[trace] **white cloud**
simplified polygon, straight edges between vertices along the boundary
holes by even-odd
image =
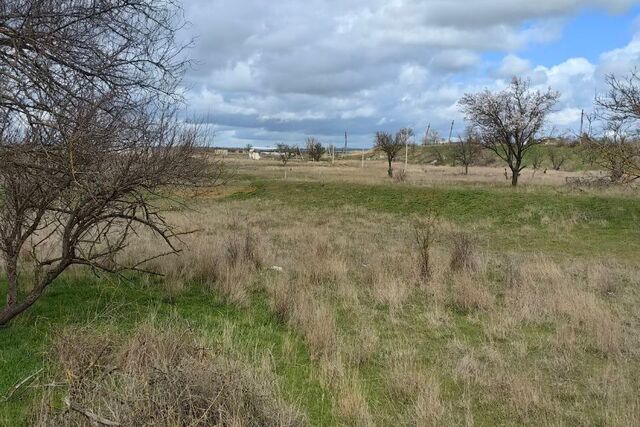
[[[561,104],[553,119],[558,126],[573,126],[576,111],[588,105],[603,75],[609,72],[625,72],[640,59],[640,37],[624,47],[604,54],[596,64],[577,57],[551,67],[538,66],[512,53],[532,43],[547,43],[560,37],[564,23],[571,14],[588,7],[616,13],[625,11],[635,0],[539,0],[535,2],[503,0],[320,0],[267,2],[263,0],[185,0],[185,15],[192,24],[188,34],[197,36],[192,54],[198,64],[186,77],[190,111],[212,116],[221,129],[219,140],[226,142],[260,140],[301,140],[307,133],[340,140],[346,127],[355,141],[366,143],[378,128],[393,129],[399,126],[424,127],[429,121],[435,129],[447,130],[452,119],[461,122],[456,102],[463,93],[488,87],[501,88],[512,75],[526,75],[539,87],[552,86],[563,93]],[[485,52],[502,52],[505,56],[499,64],[484,62]]]
[[[519,57],[513,54],[509,54],[503,58],[502,62],[498,71],[498,74],[502,77],[509,78],[516,75],[521,75],[530,71],[532,67],[530,61]]]

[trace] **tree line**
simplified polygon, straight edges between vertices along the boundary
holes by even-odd
[[[537,171],[542,161],[541,153],[528,155],[534,147],[550,140],[552,136],[545,134],[548,118],[560,98],[560,93],[549,88],[543,91],[531,88],[530,81],[515,76],[507,88],[497,91],[486,90],[476,93],[467,93],[457,102],[467,122],[467,126],[464,137],[458,139],[454,153],[455,162],[463,166],[466,174],[482,149],[490,151],[503,161],[510,171],[511,186],[516,186],[523,170],[530,166]],[[637,124],[640,119],[640,74],[634,70],[628,77],[620,78],[612,75],[607,78],[608,93],[594,100],[597,116],[604,126],[600,135],[594,136],[591,131],[593,118],[589,118],[590,131],[579,134],[577,140],[591,151],[592,160],[608,172],[612,183],[631,182],[640,179],[640,147]],[[388,173],[392,177],[392,163],[407,141],[406,136],[412,130],[402,129],[393,136],[387,132],[377,132],[374,141],[375,148],[386,154],[389,166]],[[554,170],[559,170],[567,158],[558,150],[550,150],[548,156]],[[526,161],[527,156],[531,158],[530,165]]]

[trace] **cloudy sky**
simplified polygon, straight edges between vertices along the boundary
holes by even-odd
[[[375,131],[410,126],[421,136],[429,125],[447,137],[452,119],[456,121],[454,133],[462,132],[464,124],[456,103],[463,93],[503,87],[513,75],[528,77],[539,88],[551,87],[562,92],[561,102],[550,119],[557,134],[578,129],[581,109],[591,109],[594,94],[602,89],[603,77],[609,73],[624,74],[640,62],[640,1],[620,0],[416,0],[183,0],[189,35],[196,38],[190,53],[195,62],[185,79],[190,117],[213,124],[216,130],[216,146],[269,146],[280,142],[302,144],[306,136],[316,136],[324,142],[341,144],[347,130],[352,146],[370,146]]]

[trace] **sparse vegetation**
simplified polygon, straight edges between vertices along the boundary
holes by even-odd
[[[325,151],[325,149],[320,141],[313,137],[311,137],[306,140],[307,153],[311,161],[319,162],[322,157]]]
[[[183,254],[148,262],[144,267],[165,277],[132,276],[132,284],[92,277],[83,270],[68,271],[43,299],[8,329],[0,330],[4,343],[0,356],[11,367],[0,376],[0,386],[10,405],[0,406],[0,420],[11,421],[34,415],[45,424],[68,420],[90,423],[87,415],[125,423],[133,413],[143,419],[153,412],[174,420],[202,416],[207,407],[200,404],[225,380],[224,396],[239,396],[232,401],[220,398],[206,416],[248,423],[260,418],[278,425],[402,424],[521,423],[594,424],[630,425],[638,422],[633,407],[640,378],[634,360],[640,328],[634,318],[640,274],[635,264],[638,236],[632,225],[640,206],[635,196],[610,194],[569,194],[546,187],[513,191],[487,186],[396,186],[383,183],[345,183],[348,174],[333,182],[263,180],[268,171],[247,163],[258,176],[244,183],[255,190],[221,198],[199,198],[197,211],[174,211],[168,218],[175,226],[202,230],[183,237]],[[134,260],[148,258],[158,238],[144,232],[120,257]],[[148,403],[127,398],[152,376],[159,387],[148,389],[156,398]],[[586,389],[604,382],[611,388],[585,397]],[[43,350],[25,358],[24,346],[36,343]],[[167,300],[163,283],[178,283]],[[66,400],[80,411],[65,412]],[[128,403],[110,410],[117,399]],[[49,389],[50,383],[60,383],[65,388]],[[172,393],[176,386],[191,394]],[[188,399],[182,407],[171,399]]]
[[[304,417],[282,401],[275,392],[273,375],[263,367],[263,372],[215,352],[193,335],[190,329],[170,324],[162,325],[146,322],[137,327],[131,336],[125,337],[102,335],[84,328],[59,331],[53,339],[53,358],[59,370],[46,380],[60,384],[57,392],[46,392],[36,416],[38,425],[252,425],[302,426],[306,424]],[[58,408],[55,401],[59,391],[63,391],[62,407]]]
[[[464,95],[459,104],[470,124],[465,135],[444,145],[429,123],[422,147],[415,145],[413,129],[376,133],[374,150],[351,151],[347,131],[341,155],[330,145],[331,162],[320,162],[326,150],[316,138],[307,138],[306,148],[286,145],[240,149],[202,148],[200,126],[180,118],[182,60],[182,14],[175,0],[107,0],[97,1],[9,0],[0,7],[0,298],[0,425],[71,426],[226,426],[567,425],[640,426],[640,264],[639,145],[636,134],[640,108],[640,76],[608,77],[609,93],[597,101],[607,128],[594,137],[595,115],[583,114],[579,137],[543,138],[547,119],[560,95],[552,90],[533,91],[528,81],[516,77],[505,90]],[[247,63],[227,64],[238,79],[213,72],[231,92],[221,93],[202,85],[209,98],[233,104],[242,97],[242,117],[284,129],[336,116],[349,123],[378,111],[337,94],[324,81],[313,90],[331,94],[336,109],[361,107],[349,114],[319,115],[300,81],[287,92],[291,103],[308,105],[307,115],[263,114],[257,108],[279,101],[261,102],[245,85],[266,81],[258,56]],[[413,65],[398,76],[407,94],[432,75]],[[387,112],[421,107],[407,95]],[[371,100],[394,89],[382,84],[379,93],[362,92]],[[451,91],[425,93],[424,98],[449,98]],[[403,122],[389,113],[376,126]],[[281,33],[265,44],[284,47]],[[214,125],[224,137],[233,134],[226,125]],[[282,78],[263,92],[278,92]],[[578,109],[560,113],[569,121]],[[404,167],[393,165],[401,152]],[[222,179],[231,168],[234,181]],[[520,175],[531,164],[533,174]]]
[[[553,147],[549,152],[549,160],[551,161],[553,169],[557,171],[561,170],[562,166],[566,162],[567,158],[567,153],[560,147]]]
[[[460,140],[456,145],[454,157],[455,164],[463,166],[465,175],[468,175],[469,166],[475,163],[479,155],[481,147],[479,137],[472,130],[468,130],[464,138],[460,138]]]
[[[392,164],[399,152],[406,147],[410,139],[413,135],[413,130],[408,128],[403,128],[397,132],[395,136],[392,135],[386,132],[377,132],[375,137],[374,148],[384,153],[387,157],[388,167],[387,173],[390,178],[394,176]]]
[[[285,167],[291,159],[295,157],[298,152],[298,149],[287,144],[281,143],[277,145],[277,149],[278,157],[283,167]]]
[[[414,225],[414,232],[417,251],[420,274],[421,279],[426,281],[430,279],[432,275],[433,266],[431,261],[432,257],[433,246],[435,242],[437,229],[436,228],[437,224],[435,215],[430,215],[417,221]]]

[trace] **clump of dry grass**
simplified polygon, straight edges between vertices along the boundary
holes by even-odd
[[[414,425],[419,426],[433,426],[442,424],[443,418],[447,411],[445,404],[442,400],[439,381],[429,376],[419,388],[413,404],[413,415],[412,420]]]
[[[479,268],[480,262],[477,250],[477,242],[472,236],[466,233],[454,233],[451,240],[452,246],[450,265],[450,269],[455,272],[466,271],[477,271]]]
[[[37,425],[180,425],[203,426],[217,425],[278,426],[296,426],[306,424],[301,414],[275,396],[273,379],[244,365],[207,350],[188,329],[174,325],[159,327],[147,322],[138,328],[128,340],[98,335],[88,330],[68,330],[56,335],[54,342],[54,355],[60,368],[56,380],[64,383],[65,397],[65,410],[58,410],[52,403],[53,395],[46,393],[37,418]]]
[[[329,305],[314,297],[311,289],[297,288],[291,278],[278,276],[271,280],[267,289],[270,296],[271,306],[275,315],[281,322],[291,325],[304,336],[313,357],[319,359],[335,353],[337,344],[337,329],[334,311]]]
[[[587,280],[590,286],[598,291],[605,296],[611,296],[615,295],[618,289],[618,285],[619,281],[614,271],[610,268],[600,263],[596,263],[588,266],[587,271]]]
[[[476,310],[485,310],[494,306],[495,298],[482,279],[475,277],[467,273],[458,273],[451,276],[450,301],[450,305],[462,312],[470,312]]]
[[[346,379],[343,383],[339,394],[338,409],[340,415],[349,425],[362,426],[370,426],[374,425],[373,418],[370,412],[369,407],[361,387],[360,382],[356,377],[351,377]]]
[[[380,343],[379,334],[374,328],[369,325],[365,325],[360,328],[357,335],[353,340],[352,344],[348,349],[349,362],[356,367],[360,367],[371,361],[378,349]]]
[[[247,294],[252,284],[255,273],[261,269],[263,265],[262,252],[264,252],[258,240],[254,234],[247,230],[244,234],[219,235],[214,238],[209,236],[196,240],[186,248],[184,253],[163,261],[159,268],[161,272],[165,274],[167,281],[182,281],[182,283],[195,283],[209,288],[218,292],[229,302],[241,305],[247,302]]]
[[[403,305],[409,297],[411,290],[410,286],[403,277],[387,273],[383,270],[377,270],[372,278],[372,288],[371,290],[374,300],[379,303],[388,305],[390,308],[395,310]]]
[[[346,275],[348,270],[343,252],[339,246],[329,244],[327,237],[317,232],[311,234],[307,234],[304,240],[296,242],[295,264],[299,282],[304,285],[308,285],[312,287],[318,287],[340,283]]]

